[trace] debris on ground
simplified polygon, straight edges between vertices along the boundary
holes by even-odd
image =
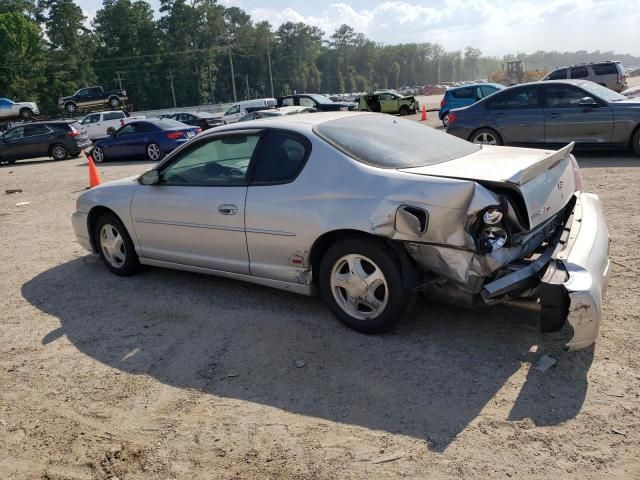
[[[623,431],[615,428],[611,428],[611,431],[616,434],[624,436],[626,436],[626,432]]]
[[[15,188],[17,189],[7,189],[5,190],[5,194],[9,194],[22,193],[22,189],[21,189]]]
[[[389,462],[397,460],[403,457],[404,457],[404,453],[395,453],[393,454],[389,454],[378,457],[374,459],[372,459],[372,463],[377,464]]]
[[[31,203],[30,201],[26,201],[22,202],[19,202],[14,205],[18,206],[22,206],[27,205]]]
[[[296,359],[295,364],[297,368],[302,368],[306,366],[306,362],[303,360],[297,360]]]
[[[533,366],[533,368],[539,371],[545,372],[555,364],[558,363],[556,359],[546,354],[541,355]]]

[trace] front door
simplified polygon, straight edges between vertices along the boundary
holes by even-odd
[[[501,136],[506,144],[540,144],[544,142],[544,113],[541,105],[538,86],[529,86],[527,87],[513,87],[492,96],[486,103],[489,114],[495,123]]]
[[[233,133],[218,137],[203,139],[184,150],[167,164],[159,167],[161,179],[159,185],[141,185],[135,192],[131,208],[136,235],[140,245],[142,256],[152,259],[186,265],[244,274],[249,274],[249,263],[245,230],[245,202],[247,190],[247,170],[260,135],[254,131]]]
[[[581,106],[580,101],[586,97],[592,97],[590,93],[574,85],[560,84],[550,84],[544,86],[545,96],[544,114],[545,118],[545,142],[553,144],[564,144],[574,141],[578,144],[605,144],[611,142],[613,129],[613,114],[610,108],[604,102],[594,99],[597,103],[592,106]]]
[[[386,113],[398,113],[399,109],[398,108],[398,101],[396,97],[390,93],[385,93],[379,94],[381,112]]]
[[[49,154],[49,148],[52,142],[54,134],[50,128],[42,124],[26,124],[24,127],[23,142],[21,156],[21,158],[36,158],[46,156]]]

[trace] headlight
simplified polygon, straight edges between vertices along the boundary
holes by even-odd
[[[495,225],[502,221],[503,215],[502,211],[496,208],[491,208],[486,210],[482,218],[484,223],[488,225]]]

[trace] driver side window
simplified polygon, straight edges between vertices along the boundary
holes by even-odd
[[[215,139],[205,143],[201,143],[186,151],[161,172],[161,184],[171,185],[198,186],[239,186],[246,185],[247,172],[251,158],[260,137],[255,135],[240,135]]]

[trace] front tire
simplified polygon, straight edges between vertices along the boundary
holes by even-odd
[[[19,112],[19,114],[20,118],[24,121],[31,121],[31,120],[33,116],[33,112],[28,108],[22,108]]]
[[[410,109],[406,105],[401,107],[399,112],[401,116],[406,116],[410,114]]]
[[[470,137],[469,141],[476,144],[491,145],[503,145],[503,141],[499,134],[495,131],[491,129],[487,128],[482,128],[474,132]]]
[[[322,259],[319,274],[320,291],[324,301],[339,320],[351,328],[362,333],[371,334],[381,333],[390,330],[411,310],[415,301],[415,293],[405,288],[402,279],[402,274],[399,264],[379,242],[354,239],[348,239],[332,245]]]
[[[51,157],[55,160],[62,160],[66,159],[69,155],[68,151],[65,146],[60,144],[56,144],[51,147],[51,152],[50,150]]]
[[[132,275],[138,271],[140,264],[132,241],[126,229],[118,217],[111,213],[105,213],[99,217],[96,223],[94,234],[95,242],[101,258],[106,266],[112,273],[122,276],[128,276]]]
[[[116,97],[112,97],[109,101],[110,106],[114,108],[118,107],[120,104],[120,100]]]

